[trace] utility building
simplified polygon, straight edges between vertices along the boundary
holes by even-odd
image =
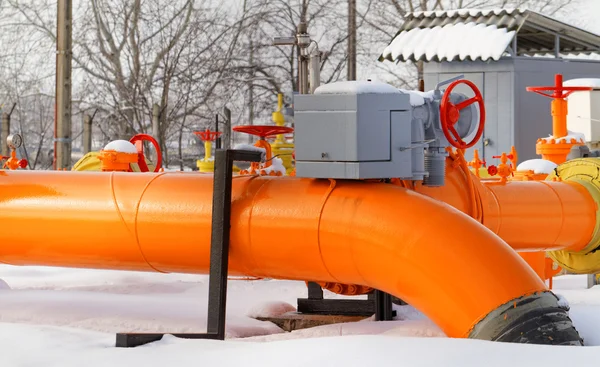
[[[486,123],[484,135],[480,142],[467,152],[467,158],[471,159],[473,149],[479,149],[480,155],[491,164],[494,157],[510,150],[511,145],[516,146],[520,161],[536,158],[535,145],[537,139],[552,132],[550,109],[550,99],[525,91],[528,86],[554,86],[554,74],[563,74],[565,80],[580,78],[600,78],[600,36],[533,11],[516,9],[498,9],[493,10],[463,10],[411,13],[406,15],[404,25],[381,55],[380,61],[387,60],[398,62],[423,62],[425,90],[432,90],[440,82],[462,74],[477,85],[483,95],[486,109]],[[472,96],[472,92],[462,86],[457,91]]]

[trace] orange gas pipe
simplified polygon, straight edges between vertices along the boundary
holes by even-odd
[[[574,182],[530,181],[510,181],[503,183],[496,181],[480,181],[472,173],[468,173],[453,164],[453,160],[448,158],[446,186],[438,188],[433,188],[417,185],[416,190],[423,194],[445,202],[472,216],[474,200],[465,189],[468,185],[468,174],[473,182],[476,201],[480,202],[482,214],[478,220],[518,251],[540,251],[566,249],[574,251],[582,250],[590,243],[596,224],[596,203],[586,188]]]
[[[466,337],[477,323],[497,307],[521,296],[545,289],[545,285],[518,255],[503,241],[468,216],[449,206],[401,187],[375,183],[263,177],[236,177],[233,182],[230,263],[231,274],[364,285],[383,290],[403,299],[426,314],[450,337]],[[40,265],[198,273],[208,273],[211,217],[212,176],[193,173],[165,173],[15,172],[2,173],[0,208],[4,230],[0,232],[0,262],[19,265]]]

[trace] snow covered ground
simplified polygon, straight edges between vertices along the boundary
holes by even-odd
[[[87,366],[196,366],[213,364],[223,366],[493,366],[521,365],[538,366],[596,366],[600,357],[600,287],[586,289],[586,276],[564,276],[555,279],[555,291],[570,301],[570,313],[587,346],[583,347],[551,347],[495,343],[470,340],[448,339],[431,321],[409,306],[398,307],[398,320],[389,322],[362,321],[357,323],[332,325],[286,333],[271,323],[258,321],[247,316],[283,312],[294,308],[297,297],[306,297],[306,286],[301,282],[267,280],[257,281],[234,280],[229,283],[227,341],[185,340],[168,337],[159,342],[132,349],[114,348],[115,333],[126,331],[205,332],[208,282],[205,276],[33,267],[15,267],[0,264],[0,329],[0,366]]]

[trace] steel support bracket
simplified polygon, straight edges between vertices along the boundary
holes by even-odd
[[[179,338],[192,339],[204,339],[225,340],[227,283],[230,233],[230,223],[233,170],[234,161],[255,162],[261,162],[262,152],[252,151],[227,149],[229,150],[217,149],[215,153],[215,164],[213,190],[212,225],[210,259],[208,308],[207,333],[182,333],[168,334]],[[165,333],[117,333],[116,338],[116,347],[125,348],[134,347],[161,340]]]

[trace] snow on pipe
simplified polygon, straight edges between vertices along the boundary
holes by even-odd
[[[503,341],[577,345],[581,342],[565,311],[558,307],[557,299],[531,269],[505,242],[468,216],[449,206],[414,192],[392,185],[351,181],[334,181],[291,178],[238,177],[234,179],[230,259],[231,273],[284,279],[324,281],[371,286],[402,298],[426,314],[450,337],[467,337]],[[0,211],[4,229],[0,234],[0,261],[17,265],[38,265],[196,273],[207,273],[209,268],[212,176],[193,173],[115,173],[10,171],[3,173]],[[542,328],[528,319],[545,320]]]

